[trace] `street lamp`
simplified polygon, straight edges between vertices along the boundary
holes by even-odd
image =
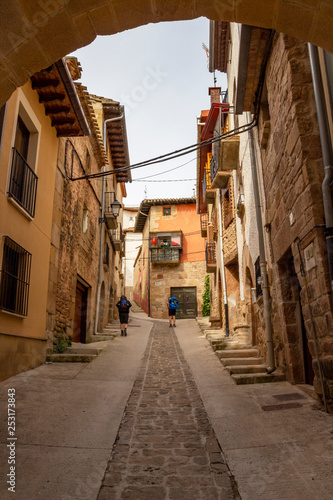
[[[104,211],[104,217],[100,217],[99,219],[99,223],[109,221],[111,221],[113,218],[115,222],[116,225],[116,223],[115,219],[118,217],[120,210],[122,207],[121,203],[117,200],[116,199],[110,204],[112,205],[109,205],[111,210],[109,213],[105,213]]]
[[[111,204],[111,211],[114,217],[117,218],[119,214],[120,210],[122,206],[120,202],[119,201],[115,199]]]

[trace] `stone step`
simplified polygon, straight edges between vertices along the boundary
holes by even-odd
[[[276,382],[285,381],[285,374],[277,374],[251,373],[249,374],[232,374],[231,377],[237,385],[252,384],[256,384]]]
[[[55,353],[47,356],[47,361],[50,362],[76,362],[87,363],[93,361],[97,356],[97,354],[79,354],[59,353]]]
[[[227,371],[231,374],[239,374],[266,373],[266,367],[263,363],[258,365],[242,365],[228,366],[226,367]]]
[[[254,365],[258,365],[263,363],[263,358],[256,357],[248,358],[221,358],[221,351],[216,351],[216,353],[219,358],[221,362],[224,366],[234,366],[247,365],[245,366]]]
[[[99,355],[102,350],[102,348],[94,347],[86,347],[86,343],[84,346],[80,347],[74,347],[72,346],[67,348],[64,352],[64,354],[82,354],[80,355],[92,354]]]
[[[118,331],[118,334],[104,334],[102,333],[93,335],[89,342],[89,344],[97,342],[105,341],[110,340],[114,340],[114,338],[120,334]]]
[[[225,349],[219,353],[219,355],[220,359],[225,358],[242,358],[257,357],[258,353],[257,349],[253,348],[249,349]]]

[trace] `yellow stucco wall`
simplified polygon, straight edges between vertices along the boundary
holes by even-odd
[[[32,255],[28,309],[28,315],[23,318],[0,310],[0,342],[0,362],[2,377],[7,365],[20,352],[25,352],[24,361],[22,357],[18,362],[19,372],[25,366],[30,367],[41,362],[41,355],[44,351],[43,343],[34,343],[28,338],[45,339],[46,312],[52,219],[56,164],[58,143],[55,129],[51,127],[51,119],[46,116],[44,106],[38,102],[38,94],[33,90],[30,81],[12,95],[8,102],[0,154],[0,259],[2,263],[3,243],[3,236],[8,236]],[[35,170],[38,180],[35,217],[32,219],[28,217],[8,198],[7,193],[11,169],[12,153],[15,137],[18,112],[22,110],[22,106],[27,114],[31,117],[38,134]],[[24,341],[18,342],[17,337],[26,338],[26,347],[22,347]],[[32,358],[40,359],[35,364]]]

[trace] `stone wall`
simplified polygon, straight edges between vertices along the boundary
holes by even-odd
[[[161,265],[155,266],[151,265],[151,289],[150,293],[151,299],[151,317],[156,318],[168,318],[168,314],[167,301],[172,287],[197,287],[197,310],[198,316],[202,316],[202,298],[205,287],[206,265],[205,261],[198,261],[196,262],[183,262],[176,266]]]
[[[266,221],[270,230],[269,236],[272,259],[272,268],[269,276],[271,288],[275,354],[278,365],[286,371],[288,379],[292,382],[304,382],[304,361],[302,343],[302,322],[306,331],[306,338],[313,360],[315,375],[314,385],[317,392],[321,393],[314,347],[313,332],[314,326],[318,337],[320,355],[326,379],[326,391],[333,398],[333,357],[332,314],[329,297],[329,285],[326,252],[323,230],[315,227],[324,223],[323,200],[321,186],[323,171],[320,143],[308,54],[306,44],[282,34],[276,34],[266,76],[269,115],[271,128],[266,149],[262,149],[263,179],[267,206]],[[305,280],[301,270],[300,253],[304,262],[309,301],[308,305]],[[294,293],[299,286],[299,300]],[[311,321],[310,307],[315,320]]]

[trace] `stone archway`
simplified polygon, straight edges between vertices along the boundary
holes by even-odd
[[[79,0],[13,0],[9,2],[2,2],[0,6],[0,106],[8,99],[16,87],[23,85],[31,75],[71,52],[92,42],[97,35],[109,35],[146,24],[166,21],[187,20],[203,16],[215,20],[233,21],[277,30],[315,44],[333,52],[333,0],[310,2],[306,0],[277,0],[273,3],[266,0],[202,0],[198,2],[193,0],[172,1],[156,0],[152,1],[142,0]]]

